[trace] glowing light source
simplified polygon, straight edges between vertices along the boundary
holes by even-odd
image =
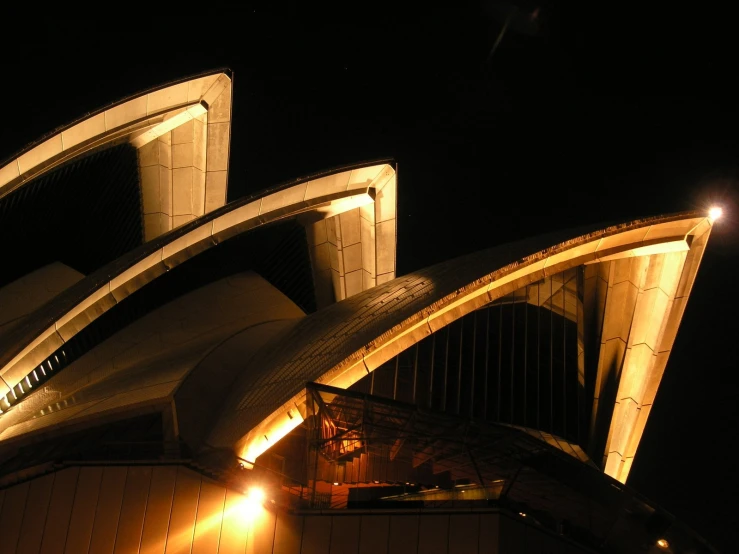
[[[265,494],[264,490],[258,487],[251,487],[242,501],[239,506],[241,512],[245,519],[251,520],[258,516],[263,508],[263,503],[265,499]]]
[[[669,542],[665,539],[658,539],[656,543],[658,547],[662,549],[666,549],[669,548]]]
[[[247,498],[248,498],[250,502],[261,504],[265,498],[265,494],[262,488],[256,487],[252,487],[249,491]]]
[[[716,221],[717,220],[723,215],[723,211],[721,207],[714,206],[716,207],[711,207],[709,211],[709,217],[712,221]]]

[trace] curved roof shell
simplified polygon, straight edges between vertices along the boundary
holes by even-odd
[[[347,168],[314,176],[253,198],[248,198],[231,203],[145,244],[83,279],[42,307],[11,333],[1,338],[0,375],[8,395],[32,371],[65,343],[102,314],[145,285],[183,262],[230,238],[274,222],[299,217],[308,225],[316,225],[326,218],[341,216],[349,212],[360,226],[362,208],[371,207],[370,214],[382,209],[381,194],[386,186],[394,186],[394,169],[386,163]],[[369,264],[364,269],[362,251],[379,253],[391,259],[385,277],[394,276],[395,224],[393,219],[387,233],[359,233],[360,266],[357,271],[370,275],[371,279],[363,282],[361,276],[358,291],[373,286],[378,264]],[[321,269],[321,259],[314,259],[317,271]]]
[[[279,222],[295,221],[305,228],[318,311],[279,329],[280,341],[255,352],[252,339],[224,343],[222,354],[233,384],[211,426],[192,422],[193,434],[214,447],[232,449],[247,462],[252,462],[305,418],[306,384],[311,381],[345,389],[403,350],[459,318],[522,287],[571,268],[588,265],[607,288],[610,299],[601,306],[603,320],[591,435],[600,442],[605,472],[625,482],[662,375],[713,223],[711,219],[697,212],[642,219],[617,226],[566,231],[493,248],[395,278],[397,178],[389,159],[347,166],[287,183],[252,197],[226,204],[231,114],[231,75],[217,71],[163,86],[123,100],[58,129],[16,155],[0,168],[0,198],[13,194],[37,178],[85,154],[123,143],[136,147],[146,243],[50,296],[43,305],[26,305],[0,338],[0,441],[34,434],[50,422],[60,428],[72,413],[62,409],[44,422],[29,420],[22,414],[43,397],[37,374],[74,339],[99,318],[161,276],[224,241]],[[86,414],[111,418],[141,401],[136,384],[157,376],[131,359],[121,365],[118,377],[103,386],[80,378],[82,363],[73,364],[54,377],[61,395],[116,397]],[[148,399],[158,405],[177,397],[195,411],[197,391],[202,385],[190,365]],[[251,360],[243,372],[228,364],[248,345]],[[615,404],[603,406],[604,382],[616,380]],[[187,348],[172,343],[170,354],[176,358]],[[0,290],[0,299],[16,295],[11,286]],[[613,261],[609,276],[597,273]],[[116,333],[120,339],[137,324]]]
[[[241,458],[251,462],[305,418],[306,382],[317,382],[345,389],[401,351],[462,316],[517,289],[568,268],[614,260],[661,259],[657,287],[640,287],[640,301],[625,323],[639,333],[654,337],[643,341],[652,349],[652,359],[643,364],[635,354],[620,361],[625,368],[619,395],[636,398],[635,409],[645,417],[666,362],[713,222],[696,212],[640,220],[608,228],[566,231],[502,246],[455,259],[370,288],[308,316],[276,329],[275,341],[255,351],[253,339],[226,341],[216,366],[204,360],[200,377],[188,377],[192,364],[175,379],[165,380],[173,386],[155,393],[156,403],[163,405],[172,400],[184,406],[181,417],[188,419],[205,404],[218,411],[206,428],[196,423],[193,433],[212,447],[234,449]],[[616,402],[607,418],[609,425],[599,431],[608,450],[603,464],[610,475],[625,481],[644,423],[638,418],[620,417],[619,406],[628,407],[628,403]],[[142,403],[136,385],[155,377],[156,371],[142,381],[134,359],[122,364],[118,378],[104,387],[120,400],[94,409],[96,417]],[[0,417],[4,430],[0,440],[31,434],[42,421],[22,423],[16,410]],[[62,383],[80,382],[76,375],[84,365],[74,364],[50,382],[64,397],[74,392]],[[186,246],[188,234],[202,232],[187,226],[147,247],[158,248],[154,264],[160,264],[166,247],[158,244],[166,238]],[[229,387],[198,397],[207,374],[223,371]],[[247,203],[215,214],[203,239],[209,241],[220,217],[234,218],[235,211],[257,211]],[[658,318],[649,297],[653,289],[669,298]],[[142,272],[131,272],[129,295],[142,286]],[[252,224],[240,216],[223,230],[234,233],[233,227],[251,228]],[[168,355],[177,358],[186,351],[175,340]],[[45,423],[65,426],[63,410]],[[79,399],[93,392],[84,384],[74,388]],[[128,383],[126,390],[113,391],[118,380]],[[189,257],[203,251],[202,246],[186,251]],[[671,256],[680,262],[667,266],[662,261]],[[628,366],[632,358],[638,371],[629,373]],[[615,326],[624,325],[621,316],[613,316]],[[641,345],[629,339],[633,353]],[[178,386],[187,384],[177,400]],[[278,214],[294,213],[282,207]],[[331,200],[319,204],[331,207]],[[172,248],[174,259],[180,250]],[[158,269],[149,278],[162,274]],[[208,294],[200,293],[201,303]]]
[[[223,409],[220,420],[211,433],[210,444],[224,447],[235,445],[240,456],[250,462],[301,421],[294,414],[305,412],[305,382],[317,382],[345,389],[422,338],[466,314],[528,284],[573,267],[605,261],[673,254],[679,262],[659,271],[658,284],[644,286],[633,313],[611,315],[614,325],[635,330],[627,340],[631,349],[621,361],[624,368],[618,398],[637,398],[634,406],[627,402],[617,402],[612,422],[600,433],[607,437],[608,448],[617,448],[606,453],[612,475],[625,480],[645,422],[622,410],[639,411],[647,395],[657,392],[650,379],[658,384],[666,362],[711,228],[711,220],[698,212],[641,220],[600,230],[564,232],[498,247],[459,258],[395,279],[306,317],[292,328],[281,347],[263,353],[240,377]],[[667,300],[658,311],[650,299],[656,294]],[[641,344],[649,348],[650,355],[646,362],[639,358]]]
[[[229,70],[218,70],[167,84],[118,101],[85,116],[48,134],[10,158],[0,168],[0,199],[14,193],[49,172],[91,153],[126,143],[136,150],[141,190],[144,237],[147,241],[226,204],[231,129],[232,82]]]

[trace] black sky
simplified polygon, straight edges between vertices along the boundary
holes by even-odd
[[[739,535],[735,526],[739,483],[732,454],[739,427],[737,357],[737,307],[734,260],[739,250],[739,34],[731,14],[704,8],[639,9],[611,3],[583,8],[540,2],[541,31],[536,37],[509,33],[488,65],[486,59],[502,23],[484,4],[402,11],[377,5],[362,11],[298,11],[217,5],[221,15],[210,15],[206,5],[180,18],[162,14],[140,21],[115,12],[100,20],[18,20],[17,32],[2,35],[0,159],[6,158],[41,135],[103,105],[146,88],[208,69],[228,67],[234,71],[234,107],[229,194],[231,200],[294,177],[349,162],[389,156],[399,161],[399,273],[406,273],[449,257],[557,228],[723,205],[726,216],[715,229],[628,484],[685,520],[725,553],[735,551]]]

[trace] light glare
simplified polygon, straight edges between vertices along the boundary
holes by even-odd
[[[723,211],[721,207],[712,207],[709,211],[709,216],[711,220],[715,221],[719,219],[723,214]]]
[[[659,539],[658,541],[657,539],[657,546],[662,549],[666,549],[669,547],[669,543],[667,540],[663,539]]]
[[[257,487],[253,487],[249,490],[248,497],[249,501],[255,503],[260,504],[265,500],[265,494],[262,488]]]
[[[258,487],[251,487],[238,506],[243,518],[248,521],[251,521],[257,518],[263,509],[263,504],[265,497],[264,490]]]

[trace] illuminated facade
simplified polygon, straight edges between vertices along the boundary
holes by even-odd
[[[625,486],[716,215],[686,213],[544,236],[494,248],[395,278],[397,171],[390,160],[345,167],[286,183],[255,196],[226,203],[231,113],[230,73],[216,72],[156,89],[105,108],[34,144],[0,168],[0,237],[8,252],[0,281],[0,548],[9,552],[653,552],[712,552],[711,548],[675,519]]]

